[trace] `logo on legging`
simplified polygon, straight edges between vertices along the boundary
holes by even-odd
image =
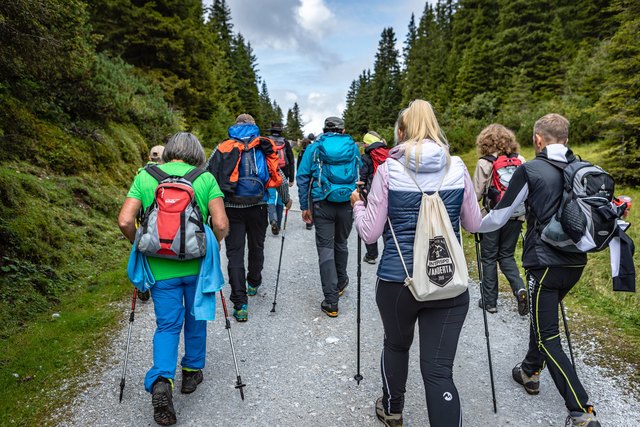
[[[429,246],[427,262],[427,269],[430,282],[431,282],[440,287],[443,287],[451,281],[454,275],[455,267],[445,240],[443,236],[438,236],[429,240]]]
[[[452,394],[449,392],[445,392],[443,395],[444,400],[449,401],[451,401],[453,398]]]

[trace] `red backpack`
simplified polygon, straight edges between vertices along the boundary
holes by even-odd
[[[288,163],[285,150],[286,143],[284,138],[280,136],[281,137],[275,137],[271,137],[275,143],[276,149],[276,153],[278,156],[278,165],[281,170],[286,167]]]
[[[376,173],[378,166],[384,162],[388,158],[389,154],[389,147],[380,147],[372,150],[369,154],[371,158],[374,168],[374,174]]]
[[[170,176],[155,165],[149,165],[144,169],[159,182],[155,192],[155,197],[154,201],[144,214],[141,224],[136,233],[137,248],[143,254],[147,256],[177,260],[186,260],[203,257],[206,252],[206,240],[203,220],[201,212],[197,204],[192,184],[205,171],[198,168],[193,170],[183,177],[177,176]]]
[[[501,155],[497,157],[490,155],[481,158],[492,163],[492,169],[490,181],[484,199],[484,205],[487,210],[493,209],[502,198],[506,190],[515,171],[522,163],[516,152],[508,155]],[[523,211],[520,215],[524,214]]]

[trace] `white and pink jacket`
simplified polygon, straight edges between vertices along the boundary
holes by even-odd
[[[420,160],[416,163],[415,150],[411,152],[408,165],[406,165],[405,148],[403,143],[391,150],[389,159],[379,166],[373,180],[366,208],[363,202],[357,202],[353,210],[356,230],[366,243],[374,243],[383,234],[384,248],[377,274],[379,278],[388,281],[403,282],[406,276],[387,223],[387,216],[392,224],[408,270],[413,271],[413,244],[419,208],[421,201],[421,189],[430,194],[436,191],[441,179],[446,172],[439,193],[446,207],[454,230],[459,238],[460,223],[468,232],[476,232],[482,220],[480,210],[469,173],[462,160],[456,156],[451,156],[450,167],[446,170],[447,156],[446,150],[432,140],[422,141]],[[420,185],[420,190],[409,174],[410,172]]]

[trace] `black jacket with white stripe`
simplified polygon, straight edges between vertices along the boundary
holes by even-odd
[[[540,232],[544,224],[554,215],[558,212],[562,200],[564,180],[562,171],[545,161],[544,158],[560,162],[568,163],[575,159],[573,152],[563,144],[550,144],[532,160],[521,165],[514,173],[508,187],[501,200],[491,212],[484,218],[479,231],[483,233],[499,229],[507,222],[520,203],[525,202],[527,207],[527,228],[522,259],[524,269],[534,269],[550,267],[558,267],[581,266],[586,265],[587,255],[583,253],[571,253],[558,250],[542,241],[540,237]]]

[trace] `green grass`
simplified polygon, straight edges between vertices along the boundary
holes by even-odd
[[[117,304],[131,288],[124,272],[125,264],[120,260],[110,267],[114,270],[101,273],[91,279],[77,282],[53,309],[35,316],[31,324],[20,332],[2,341],[3,350],[0,355],[0,425],[55,425],[66,415],[60,411],[85,384],[81,383],[82,375],[89,369],[100,369],[106,356],[100,352],[109,342],[123,318],[122,313]],[[60,317],[52,317],[53,312],[59,313]]]
[[[613,292],[608,249],[599,253],[589,254],[589,261],[580,281],[566,298],[565,305],[570,315],[572,337],[583,342],[593,340],[605,351],[599,351],[599,358],[591,358],[593,363],[602,364],[616,368],[631,369],[634,383],[640,385],[640,296],[636,294]],[[584,159],[596,164],[603,159],[604,149],[598,144],[572,146],[573,151]],[[472,235],[465,233],[464,245],[467,258],[473,266],[469,271],[477,280],[477,271],[474,241]],[[640,223],[640,209],[633,207],[627,219],[632,225],[627,233],[636,243],[640,241],[640,232],[636,224]],[[470,151],[460,155],[472,175],[478,158],[476,151]],[[640,188],[617,186],[616,195],[627,195],[640,202]],[[522,149],[523,156],[529,160],[534,158],[533,146],[527,146]],[[511,293],[505,278],[500,275],[500,292]],[[520,265],[521,253],[521,243],[516,249],[516,259]],[[636,269],[639,264],[637,252],[634,258]]]

